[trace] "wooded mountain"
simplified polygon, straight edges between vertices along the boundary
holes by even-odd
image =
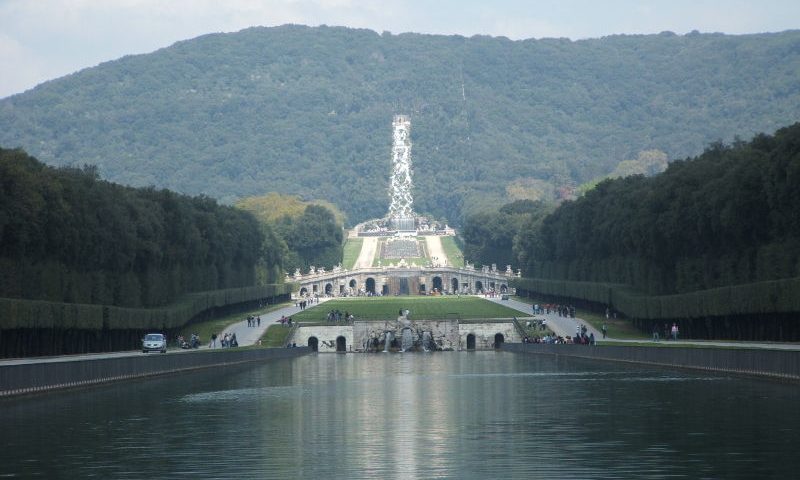
[[[54,165],[96,165],[102,178],[137,186],[155,185],[190,194],[205,194],[227,202],[272,191],[331,201],[348,214],[350,224],[387,212],[392,114],[411,114],[416,209],[458,221],[463,213],[509,200],[506,188],[512,184],[516,198],[537,198],[518,189],[538,185],[570,187],[612,172],[621,160],[636,158],[641,151],[660,150],[673,159],[699,154],[713,140],[731,141],[734,132],[745,137],[795,122],[800,118],[800,31],[753,35],[692,34],[626,35],[576,41],[553,39],[514,41],[505,38],[393,34],[333,27],[284,26],[202,36],[144,55],[129,56],[43,84],[30,91],[0,100],[0,146],[23,148],[41,160]]]

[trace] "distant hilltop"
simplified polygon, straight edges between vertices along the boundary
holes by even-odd
[[[96,165],[102,178],[136,186],[154,185],[190,194],[204,194],[227,202],[272,191],[331,201],[347,214],[350,225],[383,215],[389,204],[386,187],[390,172],[391,130],[387,123],[396,111],[408,112],[414,124],[414,209],[458,222],[463,213],[521,198],[545,198],[609,173],[646,150],[662,152],[671,160],[699,154],[711,143],[771,131],[800,119],[800,31],[740,36],[713,34],[614,36],[589,40],[550,39],[513,41],[503,38],[378,33],[348,28],[284,26],[202,36],[144,55],[128,56],[43,84],[30,91],[0,100],[0,147],[21,147],[44,162],[56,165]]]

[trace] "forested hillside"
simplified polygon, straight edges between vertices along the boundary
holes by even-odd
[[[287,273],[293,274],[298,268],[307,273],[309,266],[330,268],[341,263],[343,252],[343,214],[334,206],[324,202],[312,203],[303,202],[294,196],[272,193],[267,195],[247,198],[237,201],[236,207],[251,213],[259,220],[265,232],[265,236],[272,239],[276,251],[280,252],[281,264]]]
[[[98,179],[95,168],[52,167],[44,165],[22,151],[0,149],[0,296],[57,302],[142,307],[166,305],[188,292],[251,286],[255,284],[254,266],[262,259],[263,238],[255,218],[248,213],[232,207],[218,205],[215,200],[205,197],[189,197],[165,190],[123,187]],[[272,257],[268,262],[280,261]]]
[[[480,212],[466,216],[460,233],[464,243],[463,254],[465,260],[478,265],[488,265],[495,264],[504,270],[506,265],[511,265],[515,269],[519,269],[524,261],[520,259],[520,253],[516,243],[523,232],[537,229],[545,218],[555,210],[556,204],[538,201],[526,200],[520,200],[501,206],[498,211]],[[523,259],[528,257],[523,254]]]
[[[733,131],[745,137],[795,122],[800,116],[800,32],[737,36],[714,34],[616,36],[578,41],[555,39],[512,41],[505,38],[392,34],[342,28],[287,26],[201,36],[146,55],[129,56],[43,84],[31,91],[0,100],[0,146],[22,147],[49,165],[95,164],[102,178],[136,186],[154,185],[190,194],[205,194],[225,202],[273,191],[332,201],[346,213],[351,224],[386,213],[392,114],[411,114],[416,209],[460,222],[462,214],[513,199],[540,197],[524,189],[555,188],[568,193],[574,186],[614,171],[620,161],[637,158],[640,151],[659,150],[672,159],[695,155],[714,140],[732,141]]]
[[[671,294],[710,289],[717,287],[800,277],[800,122],[770,135],[758,135],[749,142],[736,142],[730,145],[714,144],[696,158],[673,162],[664,173],[651,177],[636,176],[604,181],[577,201],[566,202],[543,220],[538,228],[524,228],[519,231],[516,246],[523,261],[524,276],[547,279],[625,284],[651,294]]]

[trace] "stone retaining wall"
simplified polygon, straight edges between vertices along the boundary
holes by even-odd
[[[354,350],[354,337],[352,325],[328,325],[324,326],[302,326],[298,328],[290,340],[300,346],[306,347],[309,343],[309,339],[313,337],[317,339],[318,345],[318,352],[323,353],[327,353],[336,352],[336,341],[339,336],[344,337],[345,341],[345,351],[349,352]]]
[[[500,323],[463,323],[459,325],[459,337],[460,339],[459,350],[468,350],[468,335],[475,335],[475,350],[490,350],[496,348],[495,342],[498,334],[503,336],[502,342],[520,343],[522,340],[512,322]]]
[[[310,348],[274,349],[230,349],[215,351],[197,351],[163,354],[154,353],[126,356],[93,358],[84,356],[73,358],[62,357],[38,361],[0,364],[0,397],[33,393],[104,383],[204,368],[295,357],[310,353]]]
[[[522,342],[512,322],[475,322],[461,323],[457,320],[415,320],[410,325],[414,331],[426,331],[431,333],[433,339],[443,350],[468,350],[468,336],[472,335],[475,339],[473,348],[477,350],[489,350],[494,349],[498,334],[502,336],[502,342]],[[312,337],[317,339],[319,352],[336,352],[336,338],[344,336],[346,352],[363,352],[366,339],[376,338],[387,331],[392,331],[398,339],[402,328],[398,321],[356,321],[351,325],[303,326],[298,328],[291,340],[299,345],[306,346]]]
[[[519,344],[504,344],[503,350],[519,353],[561,355],[576,357],[658,365],[672,367],[686,368],[779,378],[793,380],[800,380],[800,351],[735,348],[699,348],[665,347],[610,346]]]

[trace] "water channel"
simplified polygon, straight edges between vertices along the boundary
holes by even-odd
[[[264,364],[214,369],[47,395],[0,401],[0,478],[461,478],[653,478],[795,478],[800,462],[797,456],[800,389],[796,385],[724,375],[575,359],[496,352],[441,352],[429,354],[322,354]]]

